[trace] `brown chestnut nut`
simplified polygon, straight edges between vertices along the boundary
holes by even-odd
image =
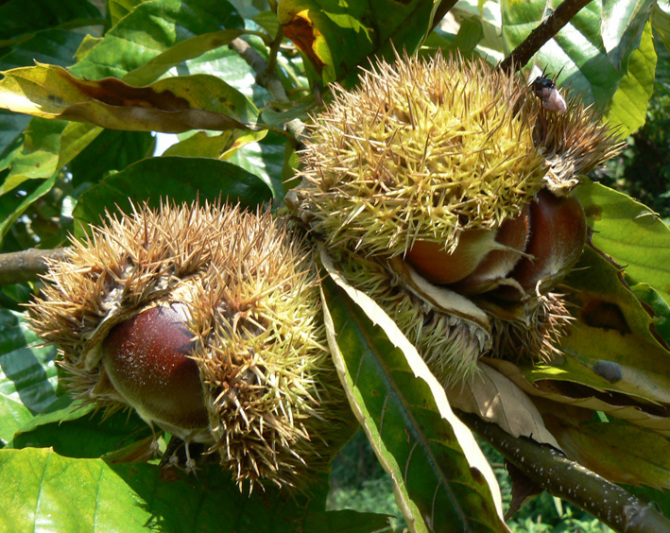
[[[526,207],[519,216],[505,220],[499,227],[490,230],[480,229],[465,230],[461,235],[456,249],[450,254],[440,244],[426,241],[418,241],[408,250],[405,260],[420,274],[429,281],[436,284],[445,285],[456,283],[474,277],[469,285],[478,285],[481,280],[509,273],[520,258],[529,235],[528,222],[528,210]]]
[[[579,201],[573,197],[558,197],[547,190],[540,190],[530,207],[530,235],[526,250],[533,258],[523,257],[509,276],[517,280],[526,292],[537,291],[544,294],[564,278],[580,257],[586,240],[586,221],[584,211]]]
[[[208,418],[199,371],[196,362],[188,356],[192,349],[192,335],[184,323],[185,317],[179,310],[180,303],[167,307],[152,307],[115,326],[103,342],[102,347],[104,369],[114,387],[137,411],[146,421],[156,423],[165,430],[183,439],[187,438],[196,430],[208,427]]]
[[[496,237],[497,242],[508,247],[508,249],[497,249],[489,252],[472,273],[452,287],[458,292],[469,295],[480,294],[495,288],[500,280],[506,277],[514,268],[524,254],[530,232],[530,207],[526,205],[519,216],[504,221],[498,230]]]

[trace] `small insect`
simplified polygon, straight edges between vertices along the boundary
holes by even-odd
[[[565,112],[567,108],[567,104],[565,100],[558,90],[554,81],[544,76],[539,76],[531,83],[535,94],[542,102],[542,106],[549,111],[554,113],[561,114]]]

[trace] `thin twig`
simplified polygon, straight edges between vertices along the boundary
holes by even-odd
[[[536,27],[520,45],[506,58],[500,63],[499,68],[505,70],[513,69],[517,70],[523,67],[543,45],[556,35],[560,29],[564,27],[580,10],[588,4],[591,0],[564,0],[551,15],[546,18],[540,25]]]
[[[435,11],[430,31],[433,31],[451,9],[457,2],[457,0],[441,0]]]
[[[39,274],[45,273],[47,269],[47,259],[55,259],[62,258],[64,254],[64,249],[60,248],[48,250],[43,250],[31,248],[24,251],[0,254],[0,285],[9,285],[29,281],[33,281],[37,279]]]
[[[276,75],[274,70],[269,70],[269,63],[250,45],[245,41],[239,38],[235,38],[228,46],[240,55],[252,68],[257,74],[256,81],[262,86],[266,88],[276,102],[281,103],[288,103],[289,99],[281,82]],[[298,119],[294,119],[286,123],[286,129],[298,143],[305,129],[305,123]]]
[[[629,533],[657,533],[663,531],[670,531],[670,520],[658,512],[649,504],[577,463],[568,459],[559,451],[549,446],[539,444],[528,438],[514,438],[494,423],[485,422],[475,415],[459,413],[459,417],[472,429],[494,446],[506,459],[517,467],[536,484],[551,494],[577,505],[617,531]]]

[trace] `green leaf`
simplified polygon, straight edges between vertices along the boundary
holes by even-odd
[[[36,187],[21,192],[25,192],[25,196],[19,195],[20,202],[17,203],[13,201],[5,202],[9,195],[0,196],[0,220],[4,220],[0,224],[0,244],[14,222],[36,201],[41,198],[49,192],[55,184],[57,175],[55,175],[39,183]]]
[[[0,58],[0,71],[25,66],[31,66],[38,62],[49,63],[65,67],[73,63],[75,54],[82,41],[83,37],[81,33],[59,29],[48,29],[37,33],[33,36],[13,46],[10,51]]]
[[[22,133],[30,121],[31,117],[17,114],[4,110],[0,110],[0,155],[0,169],[8,168],[9,162],[15,156],[17,151],[20,147],[19,137]]]
[[[388,317],[365,295],[347,285],[330,264],[328,271],[337,284],[328,278],[323,285],[325,319],[331,351],[353,411],[363,427],[380,462],[393,479],[398,503],[413,531],[451,532],[456,531],[507,531],[500,517],[501,505],[499,492],[492,498],[491,491],[497,491],[497,485],[491,469],[468,429],[451,412],[445,393],[416,351]],[[322,261],[328,267],[330,260],[322,253]],[[393,342],[387,336],[392,334]]]
[[[185,67],[188,74],[215,74],[242,93],[248,98],[253,101],[258,108],[262,108],[272,98],[267,90],[256,83],[256,73],[250,65],[237,53],[229,48],[224,46],[208,52],[198,57],[185,61]]]
[[[654,321],[655,331],[670,345],[670,307],[666,301],[661,297],[659,293],[646,283],[637,283],[633,280],[627,280],[632,291],[638,299],[650,306],[655,314]]]
[[[34,416],[28,408],[24,406],[22,402],[0,393],[0,447],[4,446],[12,437],[16,431],[30,420]]]
[[[652,21],[655,34],[658,34],[663,41],[667,49],[670,51],[670,5],[658,1],[653,7],[652,16]]]
[[[108,0],[107,5],[108,13],[112,26],[116,25],[118,21],[127,15],[139,5],[148,0]]]
[[[595,103],[598,107],[606,109],[622,77],[622,73],[616,70],[607,57],[601,34],[601,5],[597,2],[590,2],[574,18],[540,49],[533,59],[540,69],[546,68],[549,75],[553,77],[559,74],[558,78],[560,85],[570,85],[572,91],[580,95],[585,104]],[[508,53],[518,46],[545,17],[545,9],[555,9],[561,0],[531,0],[527,2],[512,0],[501,0],[503,28],[502,29]]]
[[[337,0],[285,0],[279,3],[278,14],[285,36],[291,40],[307,58],[324,84],[356,74],[357,65],[366,63],[366,59],[373,54],[392,59],[396,50],[406,49],[410,54],[415,50],[428,31],[432,18],[433,3],[414,0],[399,2],[388,0],[341,3]]]
[[[70,398],[64,397],[67,401],[62,408],[37,415],[17,431],[9,445],[13,448],[39,447],[44,448],[50,447],[60,455],[83,458],[96,458],[121,448],[139,440],[151,438],[152,432],[148,425],[133,412],[120,411],[108,416],[91,405],[83,406],[76,403],[72,406]]]
[[[246,170],[259,176],[272,190],[273,197],[280,199],[284,197],[283,171],[286,158],[292,151],[285,138],[275,133],[271,132],[257,141],[250,139],[238,149],[230,150],[223,156],[226,160]]]
[[[90,224],[99,224],[106,211],[114,211],[131,212],[131,203],[138,204],[145,201],[152,207],[157,207],[162,200],[169,199],[174,202],[213,201],[219,200],[234,203],[238,202],[244,207],[255,206],[269,200],[271,196],[270,189],[256,176],[232,164],[207,158],[159,157],[139,161],[119,173],[107,177],[81,195],[73,213],[79,234]]]
[[[629,58],[627,74],[623,77],[613,98],[611,107],[607,114],[607,120],[623,139],[638,130],[646,121],[647,109],[654,87],[656,64],[657,59],[654,47],[651,26],[648,22],[642,35],[640,46],[633,51]]]
[[[19,186],[27,180],[36,179],[43,179],[54,175],[58,168],[58,153],[60,149],[61,135],[66,123],[59,121],[46,120],[41,118],[34,118],[25,130],[22,146],[14,153],[10,163],[10,171],[0,187],[0,195],[5,194]]]
[[[628,196],[596,183],[585,182],[576,189],[576,194],[584,207],[589,225],[594,229],[593,243],[620,264],[624,266],[625,272],[637,281],[647,283],[656,289],[666,302],[670,303],[670,230],[657,215],[644,205],[635,201]]]
[[[40,30],[54,27],[79,23],[79,25],[88,24],[101,20],[101,15],[98,9],[87,0],[73,0],[55,3],[49,0],[11,0],[0,5],[0,39],[7,40]]]
[[[106,77],[122,78],[130,72],[144,65],[178,43],[196,36],[225,29],[243,29],[243,21],[232,6],[226,0],[220,0],[215,3],[205,0],[151,0],[140,4],[106,33],[102,39],[71,69],[73,75],[90,80],[96,80]]]
[[[227,45],[234,39],[247,32],[240,30],[223,30],[196,36],[178,43],[131,72],[124,76],[123,80],[132,85],[139,86],[147,84],[156,79],[173,67],[185,61],[199,56],[208,51]]]
[[[55,390],[57,385],[56,370],[54,362],[56,351],[54,347],[36,347],[40,340],[28,327],[25,319],[22,314],[0,309],[0,399],[0,440],[9,441],[17,429],[28,421],[34,413],[43,411],[59,400]]]
[[[238,533],[244,531],[265,531],[275,533],[311,533],[379,530],[382,518],[377,515],[353,513],[323,513],[322,498],[291,497],[271,487],[251,495],[241,494],[228,475],[217,465],[205,465],[194,475],[185,476],[174,470],[164,471],[154,464],[107,464],[99,459],[76,459],[63,457],[48,449],[27,448],[22,450],[0,449],[0,468],[5,482],[0,499],[0,531],[20,532],[41,530],[86,533],[97,531],[145,532],[149,530],[168,531],[197,531],[201,533]],[[368,523],[371,527],[366,530],[355,526]]]
[[[112,171],[121,170],[142,159],[151,155],[155,140],[149,132],[132,132],[113,130],[103,130],[91,143],[68,164],[68,170],[73,174],[73,186],[76,187],[86,182],[95,184]]]
[[[552,417],[551,430],[568,456],[612,482],[636,485],[642,483],[658,489],[670,488],[670,442],[665,438],[648,430],[622,422],[589,422],[580,424],[561,421],[556,417]]]
[[[192,129],[223,130],[233,128],[247,128],[240,121],[249,122],[254,121],[258,113],[254,105],[236,90],[214,76],[204,75],[184,76],[160,80],[146,87],[135,88],[118,79],[107,79],[96,82],[76,78],[60,66],[38,65],[34,67],[24,67],[4,72],[5,77],[0,82],[0,106],[16,112],[31,114],[39,117],[87,122],[110,129],[145,131],[183,132]]]
[[[641,34],[650,17],[651,11],[656,2],[652,0],[602,0],[602,33],[603,43],[609,57],[616,69],[625,71],[625,63],[631,52],[639,46]]]

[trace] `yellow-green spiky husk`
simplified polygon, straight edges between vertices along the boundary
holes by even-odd
[[[416,347],[430,369],[440,382],[466,381],[476,373],[476,364],[480,357],[490,351],[492,339],[490,330],[475,322],[442,312],[429,302],[408,290],[406,284],[390,269],[386,268],[379,262],[373,259],[363,259],[341,248],[331,250],[330,253],[340,272],[353,286],[369,295],[396,323],[399,328]]]
[[[73,239],[65,259],[52,262],[42,294],[29,307],[33,327],[46,342],[57,345],[72,393],[96,405],[113,409],[128,406],[105,375],[99,347],[112,327],[154,305],[185,304],[189,328],[196,342],[191,355],[198,365],[211,426],[192,440],[207,443],[240,485],[270,483],[302,489],[313,480],[314,473],[325,470],[330,460],[351,432],[352,417],[327,347],[319,294],[319,278],[307,243],[290,221],[274,219],[270,214],[249,213],[227,206],[163,206],[159,209],[137,208],[133,215],[110,219],[81,242]]]
[[[239,483],[268,479],[281,486],[304,486],[308,471],[323,471],[337,448],[333,445],[347,436],[348,407],[328,351],[319,298],[319,280],[310,250],[289,229],[286,223],[275,223],[268,214],[260,218],[239,212],[227,227],[232,235],[217,266],[215,274],[206,278],[191,310],[192,326],[198,345],[194,357],[199,365],[211,422],[211,428],[222,463],[233,470]]]
[[[392,256],[402,254],[418,239],[442,243],[446,249],[453,249],[464,229],[496,227],[503,219],[516,215],[541,186],[545,171],[544,160],[536,148],[532,136],[537,110],[530,114],[520,111],[528,89],[512,75],[494,70],[482,60],[472,61],[438,55],[430,61],[402,56],[393,66],[381,60],[372,71],[363,73],[359,88],[351,92],[335,86],[333,103],[317,119],[303,155],[305,185],[301,192],[304,206],[313,218],[311,226],[331,243],[360,251],[364,255],[384,254]]]

